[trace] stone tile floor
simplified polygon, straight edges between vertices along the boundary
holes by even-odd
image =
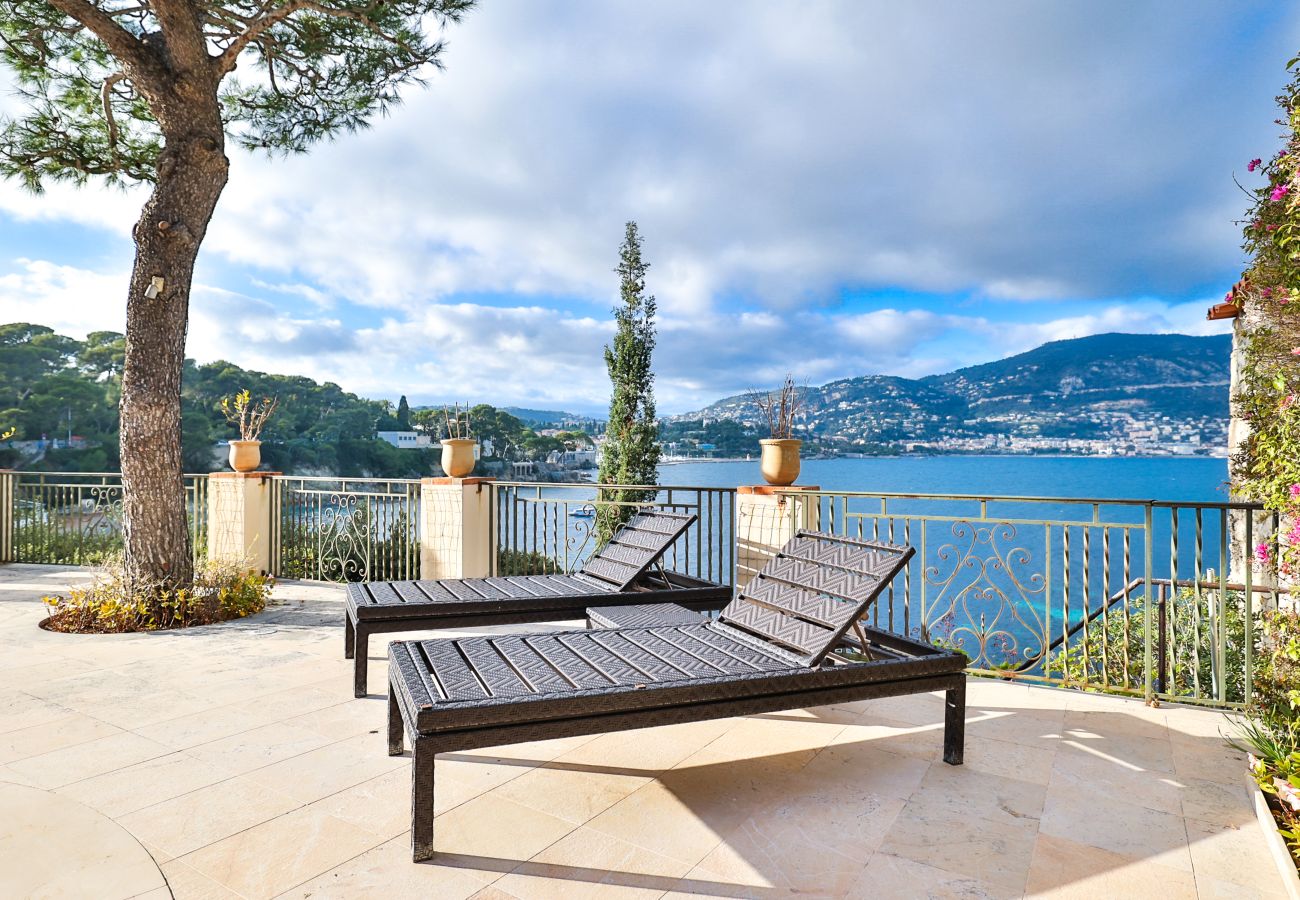
[[[1246,798],[1242,760],[1218,736],[1227,721],[1216,713],[981,680],[972,680],[965,767],[940,762],[941,700],[928,695],[459,753],[439,757],[437,860],[417,866],[408,859],[409,758],[389,758],[383,745],[384,698],[351,699],[350,663],[342,660],[342,591],[332,586],[286,582],[275,589],[277,605],[251,620],[177,633],[118,636],[67,636],[40,631],[40,596],[86,576],[79,570],[13,565],[0,567],[0,895],[123,898],[415,897],[430,898],[745,897],[1140,897],[1281,898],[1281,884]],[[384,686],[383,638],[371,642],[371,685]]]

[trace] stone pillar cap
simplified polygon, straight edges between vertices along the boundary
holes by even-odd
[[[488,477],[468,477],[458,478],[442,476],[443,477],[425,477],[421,479],[422,484],[443,485],[472,485],[490,483],[495,479]]]
[[[760,485],[743,485],[736,488],[737,493],[743,495],[771,496],[786,492],[803,491],[821,491],[820,485],[803,485],[777,486],[766,484]]]

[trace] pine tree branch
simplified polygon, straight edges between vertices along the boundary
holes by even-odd
[[[111,159],[114,166],[118,166],[120,162],[118,147],[118,130],[112,106],[112,92],[113,86],[124,79],[126,75],[117,71],[104,80],[101,90],[101,100],[106,121],[108,145]]]
[[[285,5],[255,18],[249,26],[229,44],[218,59],[218,69],[224,75],[236,67],[238,56],[267,30],[277,24],[284,21],[297,12],[307,10],[327,17],[346,19],[361,23],[378,37],[410,54],[415,55],[414,50],[399,38],[385,32],[376,25],[369,13],[371,6],[362,12],[329,6],[316,0],[289,0]]]
[[[86,0],[47,0],[51,7],[75,20],[98,37],[135,78],[156,79],[160,74],[160,62],[145,44],[117,23],[114,17]]]

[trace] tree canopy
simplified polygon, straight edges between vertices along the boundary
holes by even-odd
[[[617,271],[620,276],[620,303],[614,310],[617,329],[613,343],[605,348],[605,360],[612,388],[609,416],[598,479],[601,484],[626,485],[657,485],[657,467],[661,451],[658,441],[652,360],[656,339],[656,299],[647,293],[645,276],[650,265],[642,260],[640,236],[635,222],[627,222]],[[597,518],[598,538],[606,541],[617,527],[632,515],[631,505],[601,506]],[[601,498],[619,504],[632,504],[652,500],[655,491],[601,491]]]
[[[82,183],[97,175],[114,182],[154,181],[167,128],[184,120],[187,78],[218,89],[221,117],[229,136],[244,148],[297,153],[333,133],[357,129],[398,102],[401,87],[423,79],[422,71],[438,66],[444,43],[438,27],[459,20],[474,0],[16,0],[0,7],[0,59],[12,72],[25,109],[0,125],[0,173],[17,177],[35,191],[48,179]]]

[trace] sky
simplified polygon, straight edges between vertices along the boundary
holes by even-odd
[[[1203,334],[1227,330],[1204,318],[1244,268],[1239,222],[1256,179],[1245,167],[1280,146],[1274,98],[1288,79],[1284,63],[1300,49],[1300,4],[1161,0],[1014,0],[636,2],[632,0],[488,0],[447,33],[446,65],[374,126],[286,160],[228,149],[232,174],[199,257],[186,353],[202,363],[224,358],[244,367],[333,381],[364,396],[422,403],[464,401],[598,413],[609,401],[602,349],[612,336],[619,245],[627,219],[638,221],[660,314],[655,383],[661,414],[683,413],[735,392],[775,385],[788,372],[811,383],[875,373],[917,377],[1003,357],[1054,340],[1110,331]],[[0,181],[0,321],[34,321],[71,336],[124,328],[131,232],[146,190],[52,185],[43,196]]]

